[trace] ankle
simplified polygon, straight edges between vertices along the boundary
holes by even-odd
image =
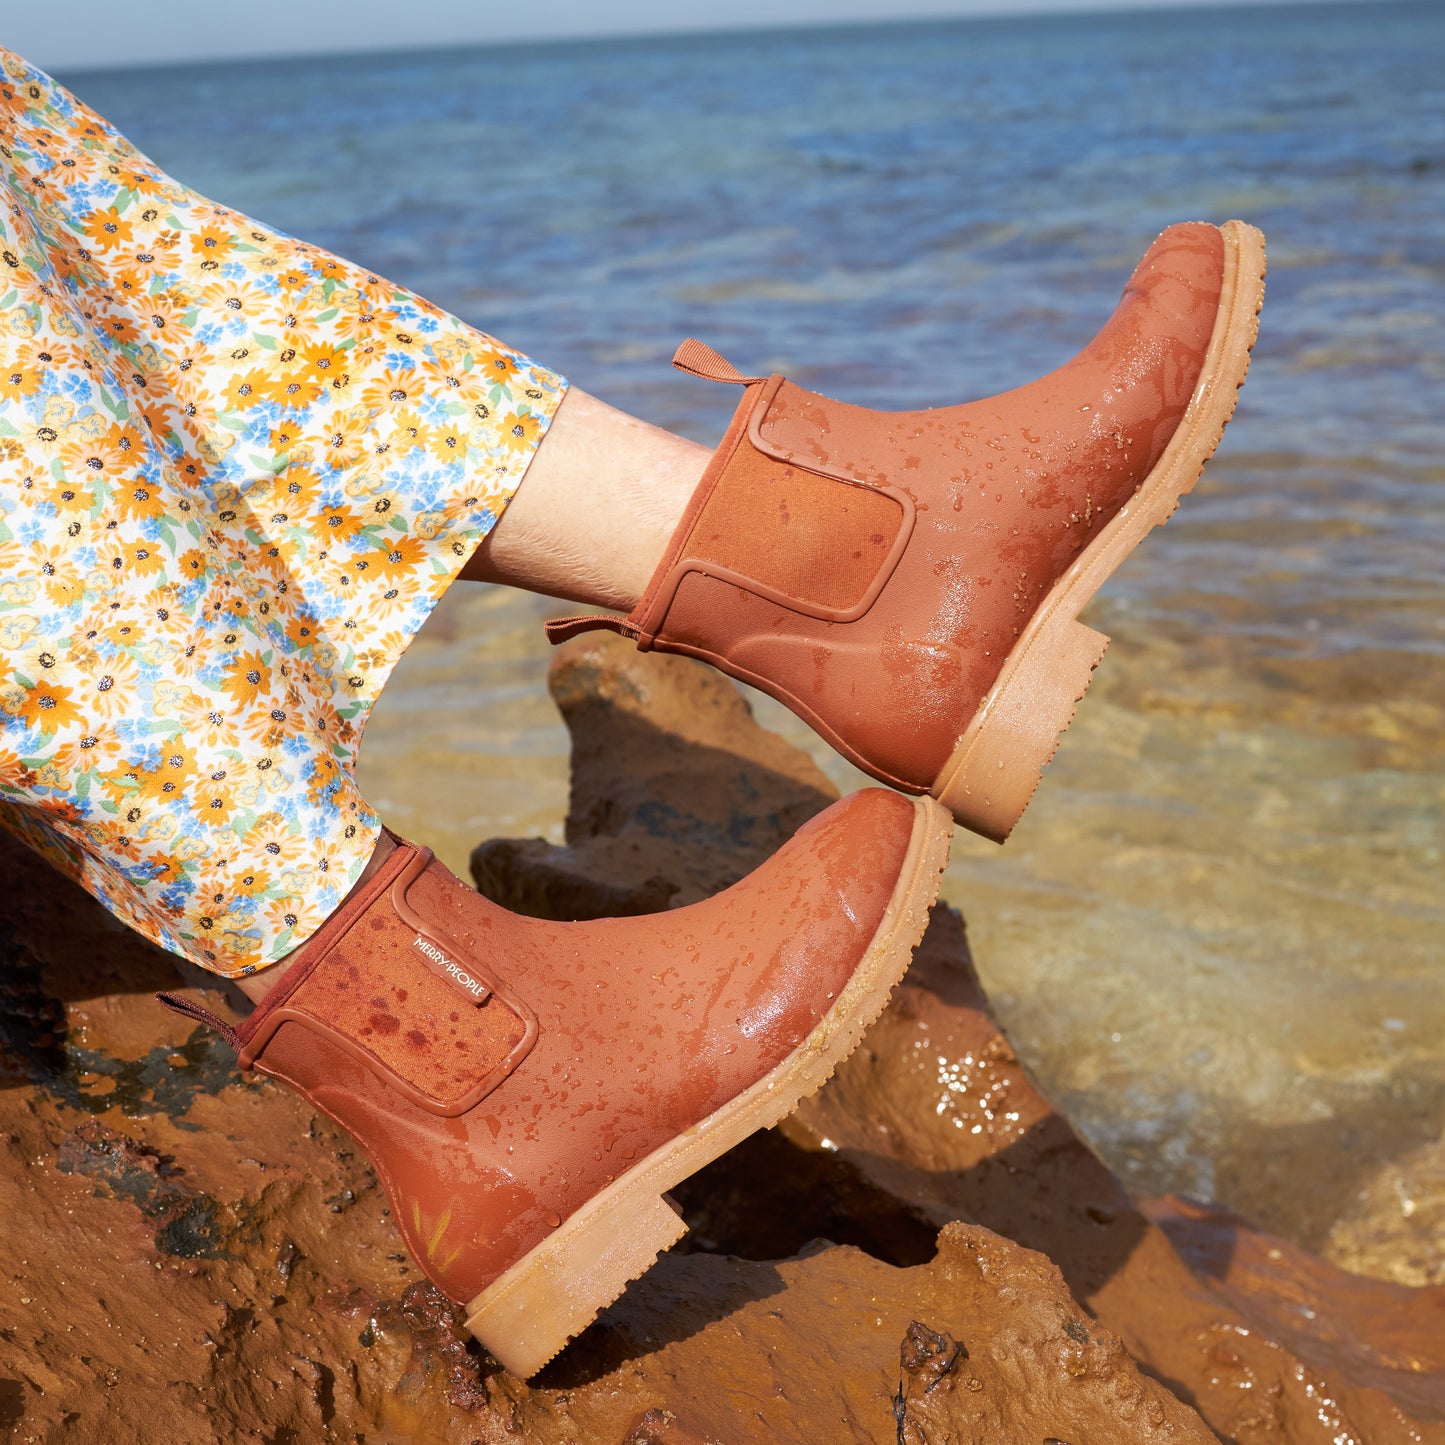
[[[260,972],[238,979],[237,986],[253,1003],[260,1003],[281,980],[306,945],[303,944]],[[346,898],[350,898],[374,875],[396,849],[396,844],[391,835],[384,830],[379,834],[373,853]]]
[[[560,407],[521,484],[499,520],[462,571],[463,578],[515,586],[585,604],[630,610],[636,605],[666,551],[712,455],[712,450],[618,411],[574,388]]]

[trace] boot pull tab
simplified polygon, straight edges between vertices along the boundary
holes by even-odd
[[[748,386],[765,381],[765,377],[746,376],[711,347],[692,338],[687,338],[678,348],[673,359],[674,367],[703,379],[721,383]]]
[[[165,992],[155,993],[156,1000],[170,1010],[202,1024],[220,1034],[227,1043],[239,1054],[241,1049],[241,1042],[236,1031],[219,1017],[197,1004],[181,996]]]
[[[640,638],[642,630],[625,618],[606,614],[586,614],[547,620],[543,625],[548,643],[558,645],[578,635],[595,630],[607,630],[632,640]]]

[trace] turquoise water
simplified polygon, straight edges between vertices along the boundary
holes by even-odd
[[[1440,816],[1445,794],[1445,86],[1445,6],[1366,4],[993,21],[514,48],[62,77],[164,166],[202,192],[380,270],[557,367],[603,398],[706,441],[720,434],[733,397],[668,370],[675,342],[696,333],[752,371],[780,370],[821,391],[883,407],[949,402],[1019,384],[1066,358],[1097,329],[1146,243],[1171,220],[1242,216],[1270,238],[1269,292],[1253,373],[1221,454],[1177,518],[1118,573],[1089,617],[1115,644],[1033,807],[1006,850],[962,838],[945,887],[967,913],[980,968],[1020,1049],[1132,1184],[1218,1197],[1318,1245],[1382,1168],[1445,1146],[1445,1000]],[[369,731],[362,781],[394,826],[432,842],[458,868],[480,836],[561,831],[566,740],[545,697],[539,599],[457,588],[406,658]],[[857,780],[786,717],[766,708],[848,786]]]

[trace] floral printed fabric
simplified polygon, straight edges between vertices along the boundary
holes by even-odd
[[[344,896],[371,853],[380,825],[352,780],[361,726],[400,654],[515,490],[566,388],[563,380],[399,287],[207,201],[171,180],[69,93],[15,55],[0,49],[0,821],[150,938],[227,977],[249,973],[305,941]]]

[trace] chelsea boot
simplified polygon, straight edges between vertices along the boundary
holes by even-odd
[[[966,827],[1002,842],[1023,812],[1109,640],[1077,620],[1080,610],[1143,537],[1170,516],[1220,441],[1247,369],[1263,294],[1264,240],[1254,227],[1235,222],[1173,225],[1146,252],[1108,323],[1077,357],[1035,382],[985,400],[928,410],[880,412],[828,399],[783,378],[745,376],[711,349],[689,339],[674,360],[683,371],[745,387],[740,405],[641,601],[628,617],[583,616],[548,623],[552,641],[604,626],[652,648],[701,658],[785,703],[855,765],[896,789],[938,797]]]
[[[947,855],[951,820],[937,803],[870,788],[832,805],[745,879],[710,899],[656,915],[569,923],[515,915],[472,890],[423,849],[402,842],[313,937],[245,1023],[235,1030],[184,997],[160,995],[162,1002],[223,1032],[245,1066],[287,1084],[353,1135],[369,1154],[415,1262],[444,1293],[467,1307],[469,1328],[515,1375],[529,1377],[686,1231],[667,1191],[754,1131],[772,1126],[824,1082],[883,1008],[922,933]]]

